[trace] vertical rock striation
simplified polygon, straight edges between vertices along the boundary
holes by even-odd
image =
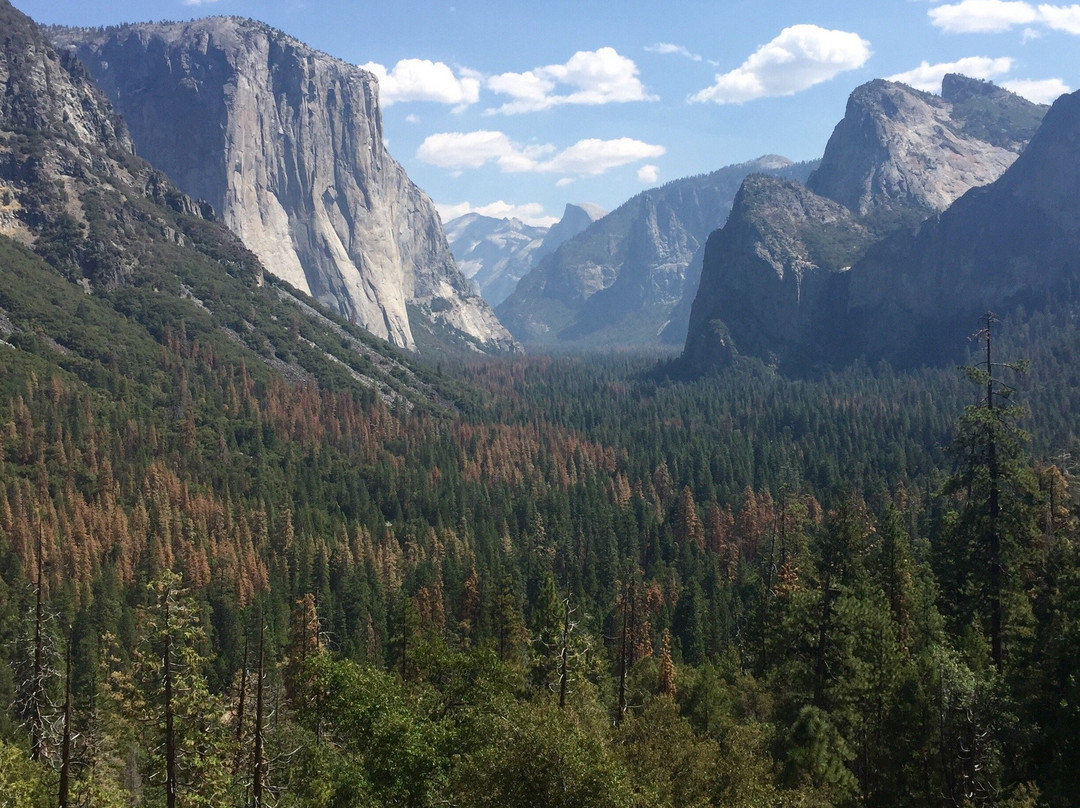
[[[316,51],[269,26],[248,20],[218,17],[180,23],[141,24],[105,29],[51,29],[54,41],[78,54],[126,119],[139,153],[165,172],[189,195],[206,200],[269,270],[375,334],[404,347],[417,347],[409,311],[480,349],[512,349],[514,342],[456,267],[432,203],[385,150],[376,78],[366,71]]]

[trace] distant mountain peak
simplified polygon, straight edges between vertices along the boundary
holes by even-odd
[[[521,280],[513,294],[499,306],[498,313],[511,332],[526,345],[586,348],[674,345],[683,342],[700,271],[702,250],[709,233],[724,224],[741,181],[751,173],[773,172],[804,180],[811,168],[774,155],[759,158],[704,174],[675,180],[641,192],[560,245]]]
[[[1033,129],[1029,121],[1041,119],[1042,108],[1009,93],[1000,93],[958,75],[948,79],[948,95],[953,101],[880,78],[863,84],[850,94],[844,118],[838,123],[826,147],[822,163],[806,184],[814,191],[846,206],[861,217],[873,214],[889,215],[907,210],[928,214],[943,210],[970,188],[994,181],[1013,163]],[[991,111],[998,122],[990,126]]]
[[[1063,158],[1036,160],[1043,137],[1031,137],[1046,109],[992,85],[962,76],[947,76],[941,97],[881,78],[865,83],[851,92],[843,119],[836,125],[820,165],[803,188],[748,178],[725,228],[709,240],[684,352],[688,367],[699,371],[726,363],[738,351],[791,367],[860,353],[873,343],[878,356],[884,355],[886,342],[909,343],[940,333],[937,319],[919,319],[915,312],[958,305],[942,278],[926,278],[925,289],[909,281],[921,262],[933,261],[931,247],[925,253],[901,247],[920,222],[930,234],[963,203],[1009,181],[1024,164],[1048,165],[1038,183],[1023,185],[1053,195],[1064,217],[1075,215]],[[967,234],[965,250],[976,250],[987,234]],[[857,337],[851,307],[857,308],[866,331]],[[948,250],[927,235],[923,240],[942,253]],[[965,289],[960,296],[979,298],[974,289]],[[962,256],[949,253],[956,264]]]

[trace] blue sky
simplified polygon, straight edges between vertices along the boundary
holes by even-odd
[[[833,0],[815,3],[763,0],[590,3],[556,0],[532,4],[470,0],[389,0],[383,3],[346,0],[14,0],[17,7],[40,22],[87,25],[231,14],[260,19],[331,55],[368,68],[380,75],[386,137],[391,153],[438,205],[445,218],[471,210],[545,223],[560,215],[565,202],[592,202],[611,209],[647,187],[774,152],[798,161],[819,157],[852,89],[871,78],[895,77],[926,89],[936,88],[944,71],[954,71],[992,80],[1041,102],[1080,87],[1080,5],[1012,0]]]

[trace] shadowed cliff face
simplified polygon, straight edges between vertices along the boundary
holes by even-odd
[[[838,363],[859,355],[900,357],[888,344],[908,341],[904,357],[926,356],[941,334],[941,314],[929,314],[956,303],[953,282],[922,275],[923,291],[906,280],[920,263],[932,262],[931,248],[916,250],[908,244],[920,221],[929,234],[937,217],[973,189],[996,181],[1018,158],[1046,110],[986,82],[949,75],[940,97],[878,79],[853,91],[843,120],[835,128],[819,168],[810,176],[806,187],[751,177],[744,184],[725,228],[710,238],[684,352],[688,371],[698,372],[726,364],[739,351],[794,369],[810,363]],[[953,258],[964,249],[976,255],[980,244],[994,243],[996,236],[973,220],[966,246],[956,245]],[[903,301],[908,317],[893,316],[887,329],[880,319]]]
[[[1058,98],[1023,154],[999,180],[989,186],[972,190],[939,216],[926,221],[916,233],[899,234],[875,247],[850,272],[847,295],[860,353],[901,362],[937,361],[954,357],[983,314],[989,310],[1004,315],[1019,304],[1033,311],[1052,301],[1057,304],[1077,301],[1080,294],[1080,92]]]
[[[753,161],[726,167],[705,175],[680,179],[636,195],[540,260],[498,308],[499,315],[515,337],[527,345],[587,348],[618,346],[646,346],[679,345],[685,336],[690,303],[698,284],[703,250],[708,234],[724,223],[742,179],[754,171],[804,179],[812,168],[775,156],[766,156]]]
[[[376,79],[365,71],[320,53],[263,24],[232,18],[213,18],[184,23],[134,25],[102,30],[52,29],[56,44],[74,49],[124,115],[139,153],[169,174],[189,195],[209,201],[224,221],[272,272],[378,335],[404,347],[416,347],[409,311],[461,333],[462,340],[482,349],[512,349],[512,339],[456,268],[433,205],[384,149]]]
[[[801,184],[755,174],[744,181],[726,226],[712,235],[706,246],[701,286],[692,308],[685,358],[700,370],[723,365],[739,352],[770,359],[793,353],[802,354],[800,343],[813,326],[812,318],[824,307],[836,278],[848,270],[851,260],[871,242],[871,234],[846,207],[811,192]]]

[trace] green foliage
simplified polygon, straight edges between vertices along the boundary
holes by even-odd
[[[583,808],[633,805],[628,774],[604,741],[606,731],[604,719],[559,709],[548,700],[535,704],[523,703],[510,708],[505,715],[493,717],[490,727],[491,743],[465,759],[455,772],[453,788],[463,806],[515,808],[554,806],[579,806]]]
[[[385,672],[319,654],[309,660],[309,679],[314,690],[305,701],[312,706],[299,717],[321,740],[304,753],[312,756],[301,768],[320,780],[328,804],[356,804],[422,806],[431,804],[441,785],[440,759],[437,754],[438,732],[434,725],[421,721],[409,706],[399,680]]]
[[[236,732],[245,634],[265,622],[274,717],[265,736],[269,788],[278,805],[595,804],[725,805],[934,804],[936,800],[1033,801],[1069,806],[1077,752],[1077,524],[1066,451],[1074,444],[1079,334],[1065,313],[1030,318],[1007,339],[1035,348],[1029,412],[996,427],[977,411],[961,420],[957,456],[944,451],[969,391],[950,371],[856,367],[817,379],[788,380],[750,361],[710,379],[678,383],[650,373],[651,361],[626,356],[443,363],[449,379],[376,345],[327,313],[313,318],[273,281],[258,287],[246,253],[193,221],[137,203],[132,210],[181,226],[201,257],[154,242],[131,277],[84,292],[24,248],[0,238],[0,589],[0,658],[9,664],[25,614],[37,535],[45,535],[49,605],[74,627],[80,799],[102,805],[161,803],[161,592],[146,585],[180,572],[189,588],[173,625],[182,694],[175,716],[190,802],[240,804],[251,791],[252,710]],[[986,435],[993,434],[1009,475],[1000,501],[1008,528],[1007,665],[999,677],[990,667],[977,538]],[[572,685],[565,711],[555,708],[565,597],[572,603]],[[289,635],[296,601],[306,603],[307,662]],[[676,698],[656,699],[668,631]],[[0,738],[26,748],[16,715],[5,711]],[[382,380],[383,399],[343,370],[342,362]],[[88,217],[87,238],[112,224],[103,201]],[[1031,463],[1019,426],[1059,471]],[[625,659],[627,711],[617,729],[619,672]],[[5,702],[17,691],[13,666],[0,667]]]
[[[47,808],[53,804],[47,789],[46,771],[43,766],[32,763],[22,750],[0,740],[0,808]]]

